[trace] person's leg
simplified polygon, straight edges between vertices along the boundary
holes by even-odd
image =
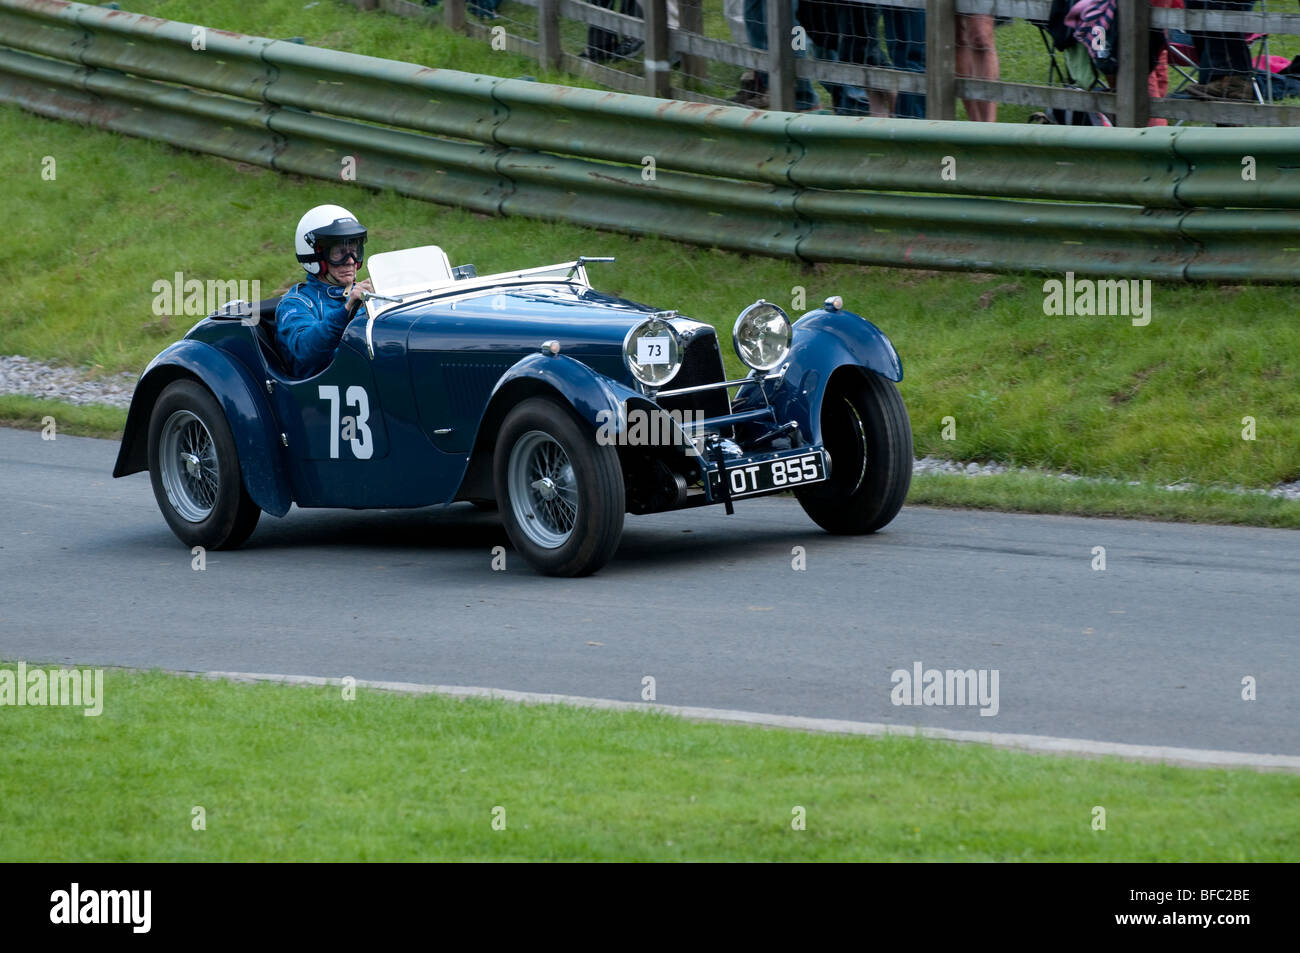
[[[805,29],[809,43],[809,51],[814,57],[833,62],[839,60],[839,49],[840,41],[838,15],[839,4],[833,0],[797,0],[797,23]],[[823,81],[822,85],[831,97],[832,106],[837,113],[843,108],[845,100],[845,88],[840,84]],[[810,108],[819,105],[810,82],[809,86],[814,96],[806,98],[800,108]]]
[[[767,47],[765,12],[765,0],[741,0],[740,5],[746,44],[756,50],[766,51]],[[767,72],[760,70],[747,71],[742,77],[740,91],[730,100],[742,105],[766,108]]]
[[[837,6],[837,24],[840,41],[838,53],[842,62],[863,65],[871,65],[871,49],[874,39],[871,13],[875,10],[866,4],[857,2],[839,2]],[[867,89],[861,86],[843,86],[843,99],[836,111],[848,115],[865,115],[875,112]]]
[[[1164,98],[1168,91],[1168,49],[1162,49],[1159,54],[1151,71],[1148,76],[1148,94],[1154,98]],[[1151,117],[1148,122],[1148,126],[1168,126],[1168,120],[1157,117]]]
[[[914,72],[925,72],[925,11],[891,7],[885,7],[883,15],[888,53],[894,68]],[[899,93],[893,114],[901,118],[925,118],[925,97],[923,93]]]
[[[796,109],[802,111],[815,109],[819,104],[819,99],[811,82],[803,78],[796,78],[795,89]],[[800,0],[791,0],[792,20],[795,25],[802,25],[799,18]],[[796,57],[807,57],[808,53],[806,49],[798,50],[794,51]]]
[[[887,28],[883,21],[884,9],[880,6],[866,3],[863,7],[868,28],[865,33],[867,39],[865,53],[865,62],[869,65],[886,67],[893,66],[886,51],[882,46],[892,34],[892,26]],[[880,118],[889,118],[894,114],[897,94],[891,90],[878,89],[867,87],[867,93],[871,114]]]
[[[998,79],[999,67],[995,45],[993,16],[986,15],[957,15],[956,20],[956,68],[959,76],[984,79]],[[963,99],[968,119],[975,121],[996,122],[996,103],[991,101]]]
[[[639,56],[644,48],[644,40],[628,36],[620,36],[615,51],[616,57],[629,58]],[[628,16],[644,19],[644,13],[637,0],[622,0],[619,12]]]
[[[745,16],[744,12],[745,4],[744,0],[724,0],[723,10],[733,44],[748,45],[748,37],[745,22]]]
[[[582,56],[596,62],[602,62],[611,58],[618,41],[618,37],[615,33],[592,26],[587,29],[587,47]],[[594,5],[607,9],[613,9],[614,0],[590,0]]]

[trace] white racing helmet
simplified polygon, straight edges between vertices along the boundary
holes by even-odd
[[[351,241],[359,251],[358,265],[363,254],[367,231],[347,209],[336,205],[321,205],[313,208],[303,215],[297,226],[295,234],[295,248],[298,260],[309,275],[320,275],[326,266],[325,249],[329,246]]]

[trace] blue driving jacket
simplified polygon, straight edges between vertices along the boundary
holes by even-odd
[[[344,287],[328,283],[313,275],[308,275],[306,281],[295,286],[283,296],[276,309],[276,340],[279,353],[293,376],[303,378],[311,376],[326,368],[332,360],[348,320]]]

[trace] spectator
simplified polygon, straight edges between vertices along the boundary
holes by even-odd
[[[1148,93],[1151,98],[1163,98],[1167,95],[1169,86],[1168,73],[1169,50],[1163,31],[1153,29],[1152,34],[1158,34],[1159,53],[1151,62],[1148,77]],[[1159,8],[1183,8],[1183,0],[1151,0],[1151,6]],[[1148,122],[1148,126],[1168,126],[1168,120],[1157,117],[1151,117]]]
[[[925,42],[926,28],[924,11],[897,7],[880,4],[889,61],[895,69],[925,73]],[[925,118],[925,97],[923,93],[899,93],[892,114],[900,118]]]
[[[597,63],[605,62],[616,57],[626,57],[635,55],[640,52],[644,45],[644,41],[631,37],[622,37],[615,33],[593,26],[588,27],[587,46],[581,57]],[[620,13],[639,18],[644,14],[636,0],[622,0]],[[609,10],[614,10],[614,0],[589,0],[595,5]]]
[[[860,0],[849,0],[841,5],[841,31],[842,39],[840,55],[845,62],[868,66],[888,67],[890,63],[881,47],[879,24],[881,15],[880,6]],[[893,91],[868,87],[865,91],[871,115],[882,118],[892,117],[895,105],[896,95]]]
[[[745,22],[749,43],[752,48],[763,51],[767,50],[767,28],[765,16],[765,0],[745,0],[744,9]],[[767,72],[755,70],[749,85],[742,79],[741,88],[731,101],[741,105],[762,109],[769,108],[768,77]],[[818,98],[811,84],[807,79],[799,78],[796,82],[796,110],[811,111],[818,107]],[[799,0],[790,0],[796,24]],[[796,50],[796,56],[807,56],[806,50]]]
[[[957,76],[995,80],[999,78],[999,65],[994,36],[994,19],[990,14],[968,15],[958,14],[956,18],[955,41],[955,59]],[[973,121],[996,122],[996,103],[991,101],[963,99],[968,119]]]
[[[633,37],[622,37],[612,32],[595,27],[589,27],[587,45],[580,57],[595,62],[604,62],[614,58],[626,58],[638,55],[644,48],[644,41]],[[666,16],[668,29],[675,30],[679,28],[678,0],[666,0]],[[643,10],[635,0],[623,0],[619,13],[644,19]],[[594,5],[613,10],[613,0],[590,0]]]
[[[876,46],[871,31],[871,22],[867,17],[868,5],[860,0],[800,0],[798,11],[798,22],[805,30],[814,55],[824,60],[852,62],[866,64],[872,48]],[[831,98],[833,110],[837,115],[865,116],[871,113],[867,91],[861,87],[828,82],[822,82]]]

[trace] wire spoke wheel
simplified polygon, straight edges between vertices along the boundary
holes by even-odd
[[[163,425],[160,443],[159,461],[162,480],[168,499],[179,516],[189,522],[199,523],[209,517],[216,503],[220,489],[219,463],[215,443],[209,430],[201,420],[187,409],[173,412]]]
[[[237,444],[221,406],[208,388],[193,380],[179,379],[163,388],[151,411],[148,435],[148,454],[150,477],[157,503],[169,527],[186,545],[226,550],[241,545],[254,530],[261,512],[243,483]]]
[[[493,482],[504,527],[513,545],[535,569],[552,576],[583,576],[599,570],[615,552],[621,536],[626,505],[626,491],[617,449],[597,443],[588,425],[577,418],[569,404],[540,395],[522,401],[507,414],[498,432],[493,462]]]
[[[511,507],[519,526],[532,542],[544,548],[555,549],[564,545],[570,537],[577,522],[579,501],[577,484],[572,463],[561,445],[547,433],[535,430],[524,433],[512,447],[508,467],[508,483]]]

